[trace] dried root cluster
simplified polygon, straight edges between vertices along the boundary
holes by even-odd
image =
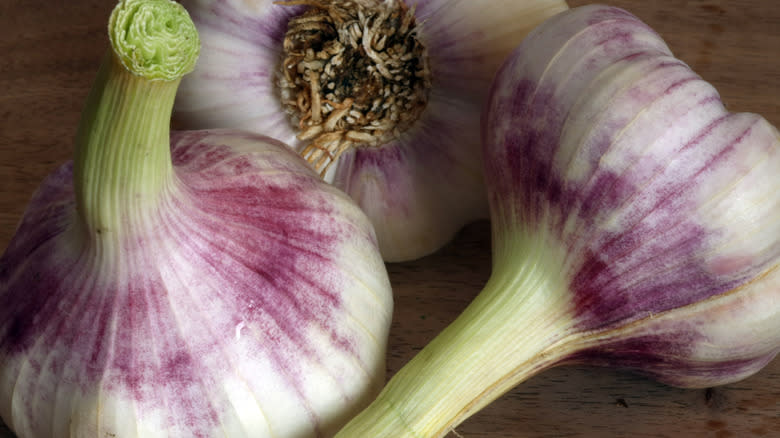
[[[415,121],[426,106],[431,75],[424,47],[418,39],[414,11],[401,1],[359,0],[289,0],[279,4],[309,6],[304,13],[290,19],[284,42],[284,56],[280,65],[279,86],[283,105],[300,131],[297,138],[309,142],[301,154],[323,175],[339,155],[350,148],[379,146],[398,136]]]

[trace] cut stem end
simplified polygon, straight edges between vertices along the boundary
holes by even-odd
[[[192,71],[194,67],[200,51],[200,42],[195,26],[184,7],[171,0],[122,0],[115,8],[110,16],[108,28],[110,41],[116,55],[124,67],[134,74],[153,80],[175,80]]]

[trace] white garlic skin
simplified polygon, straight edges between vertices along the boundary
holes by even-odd
[[[70,163],[47,178],[34,196],[0,264],[0,416],[19,438],[114,437],[328,437],[375,395],[384,383],[386,345],[392,311],[391,289],[370,222],[348,197],[320,180],[296,154],[275,141],[253,134],[225,131],[205,131],[172,135],[175,176],[154,213],[125,218],[122,228],[90,236],[79,223],[74,208]]]
[[[517,233],[552,235],[550,245],[561,249],[560,270],[571,296],[572,316],[583,343],[568,360],[628,367],[677,386],[708,386],[733,382],[756,372],[780,351],[780,195],[780,135],[775,127],[757,114],[728,112],[715,89],[673,55],[659,35],[626,10],[591,4],[563,12],[533,30],[498,72],[485,117],[485,163],[497,253],[504,253],[505,236]]]

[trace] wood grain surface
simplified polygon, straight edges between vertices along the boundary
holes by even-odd
[[[710,389],[688,390],[673,388],[620,371],[585,367],[567,367],[550,370],[517,387],[458,427],[451,437],[717,437],[780,437],[780,357],[759,373],[739,383]],[[72,0],[68,2],[3,0],[0,4],[0,248],[5,248],[31,194],[44,176],[72,156],[72,141],[83,104],[102,55],[107,47],[106,24],[113,0]],[[677,56],[717,87],[730,110],[759,112],[775,125],[780,125],[780,7],[776,0],[659,0],[654,1],[615,0],[610,3],[629,10],[658,30]],[[482,222],[467,226],[450,245],[433,255],[415,262],[388,265],[397,298],[388,359],[388,373],[392,374],[465,307],[485,283],[490,271],[489,224]],[[0,425],[0,438],[14,436]],[[571,7],[591,2],[570,0]]]

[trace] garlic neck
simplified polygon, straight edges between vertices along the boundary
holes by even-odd
[[[179,81],[150,80],[130,73],[112,56],[107,56],[99,70],[95,85],[90,95],[77,133],[74,166],[74,181],[79,214],[91,235],[117,231],[129,213],[138,213],[156,205],[159,196],[173,176],[169,139],[170,131],[169,124],[174,98]]]
[[[165,188],[172,180],[174,175],[170,152],[170,121],[175,95],[182,76],[193,69],[201,48],[197,32],[185,9],[179,4],[169,0],[121,0],[110,16],[108,30],[112,50],[103,60],[92,90],[89,95],[75,139],[74,182],[77,211],[88,236],[126,232],[127,216],[144,217],[147,211],[153,210]]]
[[[467,418],[521,382],[565,358],[572,347],[570,341],[575,333],[573,315],[565,286],[555,279],[560,278],[555,268],[560,266],[560,258],[541,237],[503,237],[514,242],[499,245],[508,252],[523,257],[523,262],[507,259],[507,254],[495,254],[497,262],[487,285],[457,319],[444,330],[393,377],[375,402],[348,424],[336,437],[370,436],[375,437],[442,437]]]

